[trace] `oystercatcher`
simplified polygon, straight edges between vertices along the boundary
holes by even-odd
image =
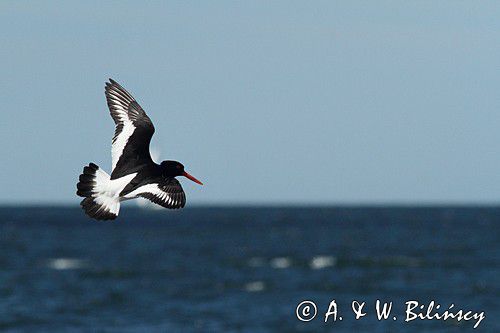
[[[184,176],[198,184],[203,185],[200,181],[185,171],[183,165],[176,161],[164,161],[157,165],[152,159],[148,148],[155,129],[152,122],[145,112],[130,93],[111,78],[105,87],[105,93],[110,114],[116,125],[115,132],[112,142],[112,171],[110,175],[93,163],[85,166],[77,184],[77,195],[83,197],[81,205],[87,215],[95,219],[102,220],[114,219],[118,216],[121,201],[142,197],[148,199],[154,203],[170,209],[178,209],[184,207],[186,200],[185,194],[176,176]]]

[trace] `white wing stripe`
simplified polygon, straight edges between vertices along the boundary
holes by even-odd
[[[165,201],[166,201],[168,197],[168,200],[170,200],[170,196],[165,192],[159,189],[158,184],[148,184],[142,186],[124,196],[127,198],[134,198],[143,193],[150,193],[160,198]]]
[[[135,126],[129,121],[124,121],[123,124],[124,125],[121,132],[113,143],[112,146],[112,170],[114,170],[119,160],[122,155],[126,145],[129,139],[135,130]]]
[[[147,184],[139,187],[133,191],[125,195],[124,198],[126,200],[136,198],[142,196],[148,199],[157,204],[165,207],[174,209],[183,207],[185,198],[181,188],[181,192],[170,193],[160,187],[158,183],[153,183],[151,184]]]

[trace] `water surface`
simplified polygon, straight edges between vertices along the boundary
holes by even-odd
[[[472,331],[473,322],[416,321],[404,324],[404,301],[418,300],[424,303],[435,300],[447,308],[451,302],[458,308],[487,312],[479,331],[500,331],[500,209],[465,207],[412,208],[397,207],[225,208],[189,208],[179,211],[152,211],[125,207],[116,222],[96,222],[87,218],[80,209],[59,207],[2,207],[0,211],[0,331],[83,332],[93,331],[110,332],[314,332],[322,331],[420,332]],[[313,300],[318,306],[318,318],[306,324],[295,318],[295,307],[303,300]],[[372,307],[376,299],[395,302],[393,312],[400,320],[377,321]],[[333,298],[345,316],[343,321],[324,323],[321,318]],[[369,314],[361,320],[355,321],[349,305],[353,299],[367,301]]]

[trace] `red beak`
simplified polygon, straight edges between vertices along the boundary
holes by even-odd
[[[184,176],[189,179],[198,184],[202,185],[204,184],[193,176],[186,172],[184,172],[183,175]]]

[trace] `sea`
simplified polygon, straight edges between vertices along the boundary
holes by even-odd
[[[176,211],[123,207],[118,219],[112,222],[90,220],[76,207],[0,207],[0,332],[458,332],[500,332],[500,207],[446,206],[426,207],[383,206],[253,207],[191,207]],[[387,318],[378,316],[378,310],[391,308]],[[445,310],[456,317],[444,319]]]

